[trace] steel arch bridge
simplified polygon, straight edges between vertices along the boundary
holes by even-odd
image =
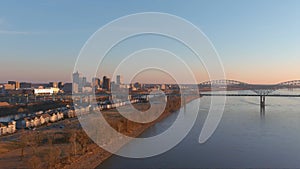
[[[300,80],[294,80],[290,81],[284,82],[277,84],[279,87],[286,88],[300,88]]]
[[[250,90],[254,92],[259,95],[267,95],[277,90],[282,89],[288,88],[289,89],[296,88],[300,88],[300,80],[295,80],[283,82],[276,84],[251,84],[235,80],[232,80],[222,79],[220,80],[216,80],[206,81],[199,84],[199,88],[218,88],[222,89],[241,90]]]
[[[199,86],[214,86],[227,85],[225,86],[231,85],[242,86],[249,85],[246,83],[234,80],[220,79],[222,80],[216,80],[206,81],[199,84]]]

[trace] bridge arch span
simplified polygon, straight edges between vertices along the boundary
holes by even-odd
[[[286,88],[295,87],[299,87],[300,89],[300,80],[290,80],[292,81],[288,81],[277,84],[278,87],[281,88]]]
[[[294,80],[283,82],[276,84],[251,84],[235,80],[232,80],[223,79],[219,80],[213,80],[200,83],[199,85],[200,89],[201,87],[205,88],[216,87],[221,89],[225,89],[242,90],[250,90],[254,92],[259,95],[267,95],[277,90],[282,89],[289,88],[287,89],[296,88],[300,88],[300,80]]]
[[[221,80],[216,80],[206,81],[199,84],[201,86],[213,86],[228,85],[232,85],[243,86],[248,85],[247,83],[239,81],[234,80],[220,79]]]

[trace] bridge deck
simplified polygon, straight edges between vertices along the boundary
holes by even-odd
[[[200,94],[200,96],[227,96],[231,97],[238,96],[257,97],[261,96],[272,97],[300,97],[300,95],[284,95],[276,94],[266,95],[250,94]]]

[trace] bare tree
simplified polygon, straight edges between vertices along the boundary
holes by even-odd
[[[39,157],[35,155],[33,156],[30,158],[29,157],[28,163],[27,163],[29,168],[35,169],[39,169],[42,168],[42,163]]]
[[[77,154],[77,148],[76,144],[77,144],[76,140],[77,134],[75,131],[72,131],[71,135],[69,140],[71,144],[71,148],[73,152],[73,155],[76,156]]]
[[[81,130],[77,132],[77,138],[76,138],[78,142],[81,147],[81,151],[83,151],[80,153],[84,154],[87,150],[87,146],[89,139],[87,135],[86,135],[84,131]]]
[[[62,151],[57,147],[55,147],[53,143],[55,138],[54,136],[56,135],[49,135],[46,137],[48,137],[47,139],[48,143],[47,148],[48,146],[47,153],[44,157],[44,161],[46,164],[48,169],[58,168],[55,166],[60,163],[60,159]]]
[[[20,160],[23,160],[24,156],[24,150],[26,146],[28,146],[29,139],[28,137],[28,133],[26,131],[22,130],[21,133],[20,138],[20,142],[19,142],[21,149]]]

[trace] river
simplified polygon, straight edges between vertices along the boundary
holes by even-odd
[[[195,125],[185,139],[172,149],[167,152],[160,155],[148,158],[138,159],[134,159],[126,158],[114,155],[102,163],[98,168],[194,168],[300,168],[300,98],[280,98],[266,97],[266,111],[262,114],[260,110],[258,97],[227,97],[225,109],[222,119],[217,129],[210,139],[205,144],[199,144],[198,140],[200,132],[206,117],[210,103],[210,97],[204,97],[200,99],[201,105]],[[163,132],[173,123],[177,116],[177,112],[147,130],[141,137],[149,137]],[[282,90],[273,92],[275,94],[299,94],[300,90]],[[192,102],[186,106],[186,115],[188,111],[196,103]],[[250,91],[233,91],[232,93],[253,93]]]

